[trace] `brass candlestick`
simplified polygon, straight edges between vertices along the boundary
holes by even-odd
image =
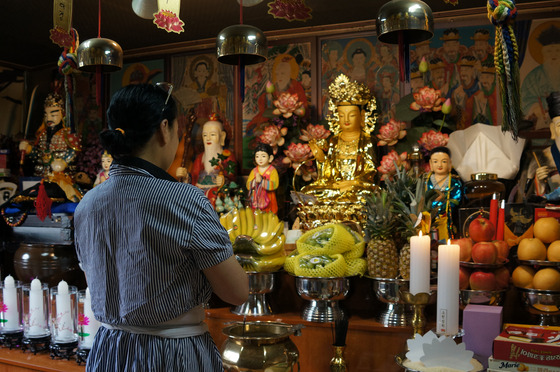
[[[346,361],[344,358],[344,354],[345,346],[341,346],[333,345],[334,351],[334,356],[331,360],[330,363],[330,371],[333,372],[347,372],[347,366]]]
[[[413,306],[413,315],[412,320],[413,332],[413,339],[416,334],[424,335],[424,328],[426,324],[426,319],[424,315],[424,308],[428,303],[431,293],[418,293],[414,295],[410,293],[411,292],[400,290],[401,296],[406,303]]]

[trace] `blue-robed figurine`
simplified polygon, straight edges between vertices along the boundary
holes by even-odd
[[[430,190],[436,190],[439,194],[436,199],[432,202],[431,209],[437,209],[436,215],[434,223],[438,230],[440,240],[447,240],[455,237],[456,231],[453,222],[453,216],[459,206],[463,193],[462,184],[458,176],[451,173],[452,168],[451,155],[450,150],[445,147],[436,147],[431,151],[429,160],[430,172],[426,174],[424,183],[426,192]]]

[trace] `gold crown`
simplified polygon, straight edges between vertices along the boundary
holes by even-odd
[[[421,72],[417,70],[418,71],[411,71],[410,74],[410,79],[421,78],[422,78],[422,72]]]
[[[452,32],[448,34],[445,34],[439,39],[443,41],[458,40],[460,39],[460,37],[457,33],[453,32]]]
[[[441,60],[437,60],[439,61],[432,63],[431,61],[430,64],[430,68],[431,70],[439,68],[444,68],[445,66],[444,62]]]
[[[44,102],[44,107],[59,107],[64,108],[64,102],[63,98],[59,95],[55,93],[49,93]]]
[[[336,106],[343,105],[365,105],[373,98],[368,87],[361,83],[355,81],[351,82],[347,76],[341,73],[329,87],[329,94],[330,98]]]
[[[473,37],[469,38],[472,40],[481,40],[488,41],[490,37],[490,35],[488,34],[477,32],[476,32]]]

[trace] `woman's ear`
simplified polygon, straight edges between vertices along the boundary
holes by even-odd
[[[171,139],[171,130],[168,119],[165,119],[160,122],[160,124],[158,128],[158,139],[160,143],[162,146],[168,144]]]
[[[269,164],[271,164],[272,163],[274,159],[274,155],[270,155],[269,158]]]

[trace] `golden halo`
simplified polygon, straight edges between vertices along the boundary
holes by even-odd
[[[554,26],[560,29],[560,21],[549,21],[543,23],[535,28],[531,33],[529,37],[528,46],[530,53],[532,57],[538,64],[542,64],[543,62],[542,50],[542,46],[537,39],[543,31],[547,29],[552,26]]]
[[[376,53],[375,48],[371,42],[365,38],[357,38],[348,43],[345,48],[343,54],[344,57],[348,66],[353,66],[352,61],[352,53],[358,49],[362,49],[366,54],[366,66],[369,66],[375,59],[375,55]]]

